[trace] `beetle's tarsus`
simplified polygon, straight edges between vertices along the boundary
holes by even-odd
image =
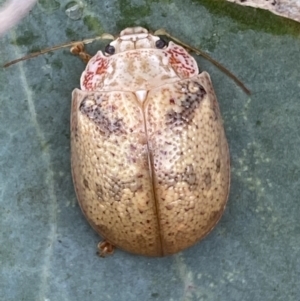
[[[98,250],[97,254],[101,257],[103,258],[109,255],[112,255],[114,252],[115,247],[109,242],[105,240],[100,242],[99,242],[97,246]]]
[[[212,58],[206,53],[201,50],[189,45],[175,37],[170,34],[164,29],[159,29],[154,32],[154,35],[163,35],[169,38],[175,42],[179,44],[188,50],[194,52],[196,55],[201,56],[208,60],[233,80],[234,80],[237,85],[241,87],[246,94],[250,95],[251,91],[243,84],[241,80],[240,80],[224,66]]]
[[[80,42],[81,43],[76,44],[70,48],[70,52],[74,55],[75,55],[79,56],[86,64],[90,60],[92,56],[85,52],[84,49],[84,43]]]

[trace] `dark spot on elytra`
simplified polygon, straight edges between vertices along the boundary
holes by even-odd
[[[207,189],[210,189],[211,185],[211,175],[209,170],[207,170],[203,175],[203,179]]]
[[[84,186],[88,189],[90,189],[89,186],[89,184],[87,180],[85,178],[83,181]]]
[[[95,225],[96,230],[103,235],[109,232],[109,231],[108,227],[102,224],[99,224]]]
[[[108,136],[112,134],[119,135],[126,133],[124,129],[123,122],[121,118],[114,119],[109,117],[107,113],[111,114],[112,110],[108,111],[107,109],[102,109],[102,102],[99,96],[90,95],[85,98],[81,103],[80,108],[81,113],[85,115],[92,121],[96,124],[99,131],[101,135]]]
[[[134,152],[135,150],[136,152],[137,148],[135,145],[131,144],[130,145],[130,151]]]
[[[206,94],[206,92],[202,85],[197,82],[191,81],[187,81],[183,83],[181,88],[185,91],[182,95],[181,99],[179,99],[181,103],[179,104],[180,110],[171,109],[167,112],[166,117],[166,124],[172,128],[186,125],[191,123],[195,115],[195,111],[199,106],[203,98]],[[170,98],[170,103],[175,104],[175,100]]]
[[[192,192],[192,190],[196,189],[198,183],[198,179],[193,166],[194,165],[190,164],[185,167],[185,168],[184,172],[180,173],[171,172],[167,173],[166,172],[157,174],[158,179],[158,183],[161,185],[173,186],[180,182],[186,182],[189,186],[189,188]],[[169,208],[166,209],[170,210]]]
[[[213,118],[211,119],[216,120],[220,118],[220,113],[218,104],[215,98],[213,101],[213,108],[214,116],[211,117]]]
[[[219,173],[220,172],[220,168],[221,164],[219,157],[216,161],[216,172]]]
[[[210,213],[209,220],[213,222],[214,221],[218,220],[219,219],[221,214],[222,214],[222,210],[216,210],[214,211],[213,211]]]
[[[96,184],[96,191],[98,198],[99,201],[103,201],[103,189],[101,185],[97,183]]]

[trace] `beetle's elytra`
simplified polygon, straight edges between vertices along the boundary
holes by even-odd
[[[184,48],[172,42],[166,43],[157,36],[151,34],[143,27],[126,28],[106,49],[106,53],[99,52],[90,59],[86,68],[81,77],[81,90],[77,89],[73,91],[71,122],[72,173],[77,196],[83,212],[91,225],[108,243],[133,253],[151,256],[163,256],[178,252],[194,244],[211,231],[222,215],[228,196],[230,180],[229,152],[218,104],[209,75],[205,72],[199,73],[197,63]]]

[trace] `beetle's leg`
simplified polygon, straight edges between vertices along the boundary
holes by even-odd
[[[154,32],[154,35],[163,35],[169,38],[175,42],[179,44],[188,50],[193,52],[197,55],[201,56],[208,60],[233,80],[243,89],[246,94],[251,94],[250,90],[232,73],[225,67],[221,64],[212,58],[206,53],[201,50],[189,45],[175,37],[170,34],[164,29],[159,29]]]
[[[3,65],[5,66],[2,67],[6,68],[10,66],[19,62],[33,58],[46,53],[54,51],[60,49],[75,46],[73,46],[81,43],[85,44],[89,44],[97,40],[104,40],[108,39],[109,40],[113,40],[114,38],[112,35],[105,33],[100,36],[95,38],[85,39],[81,41],[73,42],[69,42],[41,50],[27,55],[9,62]]]
[[[90,60],[92,56],[85,52],[84,49],[84,43],[81,42],[76,44],[70,48],[70,52],[74,55],[75,55],[79,56],[86,64]]]
[[[100,257],[104,257],[108,255],[112,255],[114,252],[115,247],[109,242],[105,240],[100,242],[99,242],[97,247],[98,249],[98,254]]]

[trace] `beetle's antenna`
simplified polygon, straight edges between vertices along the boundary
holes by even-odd
[[[213,64],[228,76],[235,81],[235,83],[241,87],[244,91],[246,94],[250,95],[251,93],[249,89],[232,73],[225,67],[221,64],[215,60],[206,53],[194,47],[189,45],[168,33],[165,29],[159,29],[154,32],[154,35],[163,35],[169,38],[182,46],[195,53],[195,54],[203,57],[209,61]]]
[[[16,59],[5,64],[3,67],[6,68],[12,65],[22,61],[30,59],[49,52],[55,51],[59,49],[70,47],[80,43],[87,44],[89,44],[97,40],[103,40],[107,39],[112,40],[115,38],[111,35],[105,33],[100,36],[95,38],[85,39],[81,41],[69,42],[62,44],[50,47],[51,48],[46,48],[42,50],[35,52],[29,54],[20,58]]]

